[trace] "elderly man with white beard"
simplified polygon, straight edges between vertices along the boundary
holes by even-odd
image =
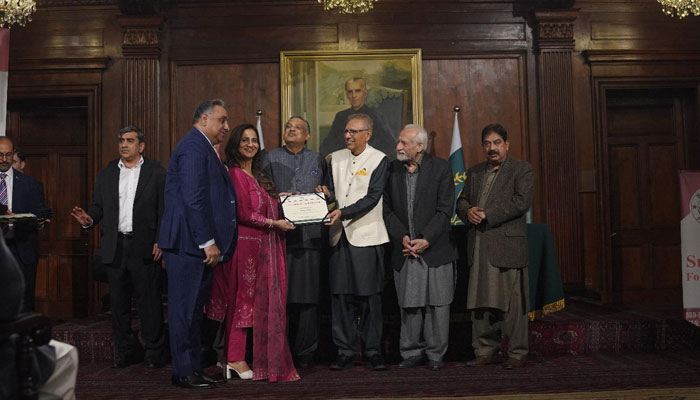
[[[427,133],[423,127],[415,125],[407,125],[400,133],[396,147],[397,159],[390,164],[388,181],[383,198],[383,210],[385,222],[391,241],[391,260],[401,316],[400,352],[403,359],[398,368],[410,368],[425,364],[431,371],[439,371],[444,365],[442,360],[448,346],[450,309],[455,287],[455,266],[456,254],[450,240],[450,221],[454,198],[454,189],[450,166],[446,161],[426,153]]]

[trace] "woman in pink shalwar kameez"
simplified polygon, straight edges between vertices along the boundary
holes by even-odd
[[[286,337],[286,277],[284,232],[295,227],[279,216],[279,205],[271,180],[262,174],[258,132],[253,125],[245,124],[235,127],[225,149],[229,173],[237,194],[238,237],[237,246],[232,260],[215,268],[210,302],[206,311],[210,318],[226,322],[226,357],[225,375],[229,377],[234,373],[243,379],[278,381],[291,381],[300,379],[294,366]],[[245,360],[247,331],[253,328],[253,354],[252,373]]]

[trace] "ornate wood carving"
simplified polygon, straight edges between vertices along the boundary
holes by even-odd
[[[559,49],[568,51],[569,53],[573,50],[574,42],[574,21],[578,14],[578,10],[564,10],[562,11],[536,11],[534,16],[536,21],[535,37],[537,42],[537,46],[540,51],[549,51]]]
[[[120,18],[123,33],[122,40],[122,51],[125,58],[139,58],[143,57],[156,58],[160,57],[161,47],[161,34],[163,22],[163,17],[124,17]]]
[[[540,108],[541,187],[540,192],[545,203],[544,215],[552,230],[557,248],[562,275],[565,282],[578,283],[583,282],[581,221],[579,215],[579,203],[574,122],[574,95],[572,61],[572,54],[574,42],[573,31],[573,23],[577,15],[577,10],[535,12],[535,18],[538,24],[536,30],[536,44],[539,51],[537,62],[538,68]]]
[[[122,125],[135,125],[142,129],[146,136],[145,156],[157,159],[158,152],[159,122],[159,103],[161,32],[163,23],[163,17],[124,17],[120,19],[123,31],[122,50],[124,56],[123,81]]]

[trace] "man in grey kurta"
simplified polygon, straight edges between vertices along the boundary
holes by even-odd
[[[389,178],[384,195],[384,219],[392,243],[391,261],[401,314],[400,352],[403,359],[398,368],[408,368],[422,365],[427,362],[429,370],[438,371],[443,367],[443,357],[447,350],[449,334],[450,305],[453,299],[455,284],[454,262],[456,257],[449,235],[454,193],[454,188],[450,165],[446,161],[425,153],[424,149],[427,144],[427,131],[418,125],[407,125],[400,133],[396,147],[397,159],[390,164]]]
[[[314,354],[318,346],[319,328],[318,311],[321,269],[323,250],[327,245],[327,228],[320,224],[298,225],[286,234],[287,262],[287,317],[289,341],[296,367],[307,368],[314,366]],[[285,146],[268,152],[263,162],[263,169],[266,175],[272,179],[278,192],[283,193],[313,193],[323,185],[328,185],[327,163],[319,153],[309,150],[305,146],[310,134],[309,123],[296,115],[287,121],[283,135]]]
[[[480,366],[499,362],[498,352],[501,346],[501,335],[508,337],[508,359],[505,366],[510,369],[522,367],[528,351],[528,248],[525,215],[532,203],[533,193],[533,170],[530,164],[508,155],[509,145],[507,131],[500,124],[491,124],[482,129],[482,144],[487,160],[469,169],[465,187],[457,200],[457,214],[468,226],[468,262],[470,267],[467,306],[472,312],[472,342],[476,358],[467,365]]]

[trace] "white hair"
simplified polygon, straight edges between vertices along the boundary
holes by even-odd
[[[427,145],[428,140],[428,136],[427,132],[422,126],[414,124],[407,124],[403,129],[414,129],[418,132],[417,133],[414,139],[415,144],[424,144],[426,147]]]

